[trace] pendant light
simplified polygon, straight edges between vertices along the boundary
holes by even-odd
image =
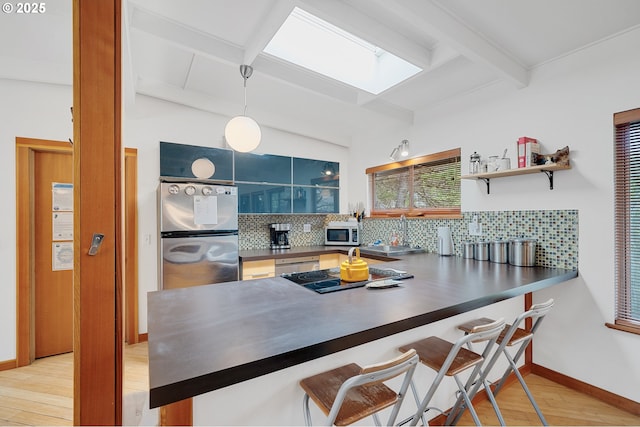
[[[255,120],[246,115],[247,107],[246,89],[247,79],[252,75],[253,69],[250,65],[240,65],[240,73],[244,80],[244,110],[243,115],[236,116],[229,121],[225,128],[225,138],[229,146],[234,150],[240,152],[249,152],[255,149],[260,144],[261,136],[261,131],[259,126]]]

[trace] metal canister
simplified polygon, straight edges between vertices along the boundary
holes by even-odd
[[[474,254],[474,259],[479,260],[485,261],[489,259],[489,242],[484,241],[480,241],[480,242],[475,243]]]
[[[494,241],[490,242],[489,247],[489,260],[496,263],[508,263],[508,256],[509,240],[503,240],[499,239]]]
[[[509,261],[510,264],[518,266],[535,266],[536,244],[536,240],[531,238],[515,238],[510,240]]]
[[[462,250],[463,258],[469,259],[474,258],[474,251],[475,243],[467,241],[462,243]]]

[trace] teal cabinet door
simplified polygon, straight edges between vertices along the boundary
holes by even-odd
[[[212,176],[206,178],[211,180],[232,182],[233,178],[233,151],[225,149],[189,145],[166,142],[160,142],[160,176],[166,178],[176,177],[181,178],[196,178],[193,171],[192,166],[197,159],[204,158],[210,160],[214,167],[214,171]]]
[[[335,188],[339,188],[339,163],[312,159],[297,158],[293,157],[293,184],[306,186],[327,185]]]
[[[265,183],[282,184],[292,184],[291,170],[292,168],[291,164],[292,158],[290,157],[275,155],[265,155],[250,153],[242,153],[236,152],[234,161],[235,163],[235,181],[240,182]]]
[[[251,184],[247,184],[237,183],[238,193],[239,213],[254,213],[277,214],[288,214],[292,213],[292,199],[291,195],[292,189],[290,185]]]

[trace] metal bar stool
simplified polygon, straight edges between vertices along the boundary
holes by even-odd
[[[351,424],[370,415],[373,416],[376,425],[381,425],[380,420],[377,413],[386,408],[393,406],[387,425],[393,425],[397,416],[418,362],[418,357],[415,350],[410,349],[398,357],[388,361],[369,366],[361,367],[353,363],[306,378],[299,382],[305,393],[303,399],[303,409],[306,426],[312,425],[309,407],[309,398],[311,398],[327,417],[327,425],[336,425],[341,426]],[[398,393],[387,386],[383,382],[404,374],[404,379]]]
[[[429,409],[428,405],[445,376],[454,376],[459,392],[457,402],[464,401],[471,413],[476,425],[481,424],[471,402],[475,392],[469,393],[470,386],[475,382],[483,382],[488,371],[482,369],[483,365],[505,324],[503,318],[490,323],[478,325],[465,335],[453,343],[434,336],[400,347],[400,352],[413,347],[420,357],[420,362],[436,371],[437,375],[424,398],[420,401],[415,386],[412,381],[412,389],[419,409],[412,418],[410,425],[415,426],[420,418],[424,425],[429,425],[423,414]],[[463,347],[468,343],[473,342],[486,342],[485,349],[481,355]],[[458,374],[474,368],[464,385]]]
[[[512,325],[507,325],[498,338],[498,346],[490,361],[487,364],[485,370],[490,371],[502,353],[510,364],[507,368],[490,396],[496,395],[504,385],[511,372],[515,374],[543,425],[548,425],[547,422],[517,367],[517,363],[525,351],[544,318],[554,305],[554,300],[550,299],[546,302],[532,305],[530,309],[519,315],[515,320]],[[470,321],[458,327],[467,334],[476,326],[483,323],[492,322],[492,320],[487,318],[483,318]],[[529,318],[534,321],[529,331],[519,326]],[[465,409],[460,407],[456,414],[453,410],[451,415],[455,416],[455,422],[459,419]],[[506,347],[512,347],[519,344],[520,346],[513,356]],[[492,404],[497,414],[500,414],[494,399],[492,399]],[[499,418],[501,425],[505,425],[503,420],[500,415]],[[479,388],[476,383],[475,388]]]

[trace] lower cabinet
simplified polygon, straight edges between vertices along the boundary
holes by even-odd
[[[333,254],[326,254],[320,255],[320,269],[326,269],[340,267],[342,263],[348,259],[348,255],[340,253]],[[364,260],[368,265],[379,263],[384,261],[379,260],[370,258],[360,257],[360,259]]]
[[[341,262],[340,258],[340,254],[336,253],[331,254],[324,254],[320,255],[319,259],[320,269],[329,269],[334,268],[339,266]]]
[[[275,259],[265,259],[267,260],[248,261],[242,262],[242,280],[248,280],[275,277]]]
[[[249,280],[275,277],[275,259],[264,259],[266,260],[246,261],[242,261],[241,274],[241,280]],[[326,269],[336,268],[340,267],[342,262],[348,259],[347,254],[337,253],[330,254],[323,254],[319,255],[319,267],[321,270]],[[370,265],[385,261],[375,259],[360,257]]]

